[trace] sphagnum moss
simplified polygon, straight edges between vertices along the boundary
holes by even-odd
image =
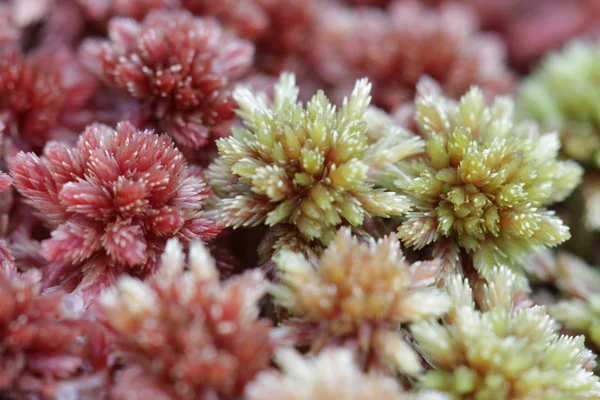
[[[436,256],[443,257],[454,265],[472,263],[483,276],[487,276],[493,267],[499,263],[515,266],[524,261],[525,255],[542,248],[555,246],[570,238],[568,227],[546,206],[564,199],[581,180],[582,168],[574,161],[561,161],[556,158],[561,144],[556,133],[541,133],[535,124],[516,124],[513,117],[513,101],[499,96],[489,108],[485,103],[481,91],[475,86],[457,102],[442,96],[432,82],[425,81],[420,84],[416,102],[416,121],[419,132],[426,139],[425,154],[420,160],[402,164],[401,173],[396,172],[396,184],[401,192],[409,195],[416,209],[398,229],[398,234],[405,244],[418,249],[430,246]]]
[[[572,337],[558,334],[559,325],[547,315],[543,307],[538,306],[526,308],[514,303],[515,275],[506,268],[493,268],[488,283],[483,286],[480,296],[474,296],[468,281],[458,276],[450,278],[447,284],[447,290],[452,300],[451,310],[441,323],[435,320],[414,323],[411,330],[422,354],[434,368],[423,375],[420,381],[420,387],[438,390],[450,394],[454,399],[535,400],[580,399],[597,399],[600,394],[600,383],[591,370],[595,364],[595,356],[584,345],[584,336]]]
[[[422,370],[420,360],[404,337],[400,327],[412,322],[444,314],[448,308],[449,302],[447,295],[433,286],[440,264],[436,261],[408,262],[401,251],[398,239],[392,234],[375,242],[365,243],[352,236],[347,228],[342,228],[329,246],[315,263],[292,251],[281,251],[275,258],[282,284],[274,286],[271,291],[276,303],[288,310],[295,317],[284,325],[292,331],[308,339],[313,353],[321,351],[324,347],[340,345],[356,349],[364,368],[381,367],[408,375],[416,375]]]
[[[304,107],[298,100],[298,88],[293,74],[283,74],[275,88],[273,102],[268,102],[264,96],[255,94],[246,88],[238,88],[234,95],[244,127],[232,129],[232,136],[217,141],[220,156],[209,168],[207,176],[220,200],[216,205],[215,216],[225,226],[236,228],[262,225],[288,225],[307,242],[314,240],[326,243],[332,239],[339,225],[360,226],[366,215],[384,217],[403,214],[409,210],[411,204],[405,196],[373,187],[368,181],[369,138],[367,134],[368,127],[364,115],[370,101],[370,85],[366,79],[358,81],[352,93],[337,110],[320,90]]]

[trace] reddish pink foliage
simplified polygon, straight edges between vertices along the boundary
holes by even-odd
[[[301,81],[303,75],[308,75],[310,71],[305,59],[307,53],[312,46],[314,28],[319,2],[315,0],[193,0],[103,0],[99,2],[88,0],[79,0],[103,8],[113,15],[122,15],[140,19],[152,10],[152,4],[156,3],[167,9],[185,9],[198,16],[216,18],[224,26],[244,38],[253,40],[257,48],[257,66],[260,71],[276,75],[283,71],[295,71]]]
[[[451,2],[456,3],[461,3],[475,11],[478,15],[482,25],[485,29],[489,29],[497,31],[504,31],[507,25],[514,16],[514,14],[519,7],[528,3],[530,4],[537,3],[537,0],[506,0],[502,1],[488,0],[425,0],[424,2],[435,4],[447,3]],[[543,3],[549,3],[547,0]]]
[[[457,5],[442,5],[439,10],[426,7],[414,1],[395,1],[386,9],[332,7],[320,14],[323,21],[320,25],[319,40],[315,42],[315,62],[321,76],[328,82],[343,92],[358,78],[368,76],[374,84],[373,94],[375,104],[390,110],[412,99],[417,82],[422,75],[427,75],[438,81],[448,95],[458,97],[473,85],[478,85],[490,94],[509,91],[512,87],[512,77],[504,62],[504,47],[499,38],[493,35],[479,33],[476,18],[468,9]]]
[[[40,295],[39,275],[33,271],[19,275],[13,267],[0,273],[0,397],[33,394],[44,399],[55,399],[70,394],[82,398],[101,398],[106,385],[106,376],[103,370],[106,364],[105,351],[101,333],[91,322],[79,316],[81,309],[76,300],[59,291]],[[2,256],[7,255],[3,249]]]
[[[34,228],[39,228],[39,221],[32,214],[28,206],[21,203],[19,203],[10,214],[5,214],[7,218],[10,215],[9,231],[7,235],[6,240],[17,265],[24,270],[35,269],[44,267],[47,263],[41,252],[41,245],[39,241],[33,239]]]
[[[46,264],[40,252],[39,242],[31,238],[41,230],[44,237],[47,233],[32,213],[30,208],[21,201],[19,197],[15,198],[12,186],[12,177],[0,171],[0,236],[6,241],[6,245],[10,250],[20,268],[24,270],[40,267]],[[7,160],[19,152],[12,144],[12,140],[4,136],[3,125],[0,122],[0,169],[4,170],[8,169]]]
[[[64,46],[73,46],[79,39],[89,25],[86,20],[82,17],[82,12],[80,8],[76,6],[73,0],[59,0],[50,6],[46,15],[44,16],[43,23],[39,32],[39,37],[40,47],[49,50],[63,47]]]
[[[234,117],[234,103],[230,95],[231,84],[245,73],[252,61],[253,49],[250,43],[238,39],[222,31],[218,23],[211,19],[196,18],[186,12],[153,11],[140,24],[133,19],[115,18],[109,24],[109,41],[89,40],[84,42],[82,52],[89,66],[94,70],[111,86],[126,92],[146,105],[150,109],[151,121],[160,131],[168,132],[180,144],[188,147],[199,148],[207,143],[212,130],[225,123],[230,123]]]
[[[104,305],[107,326],[117,335],[117,347],[125,362],[125,368],[118,372],[115,387],[112,393],[115,399],[139,400],[146,399],[239,399],[245,386],[255,375],[269,366],[271,356],[276,344],[271,334],[271,322],[265,319],[257,319],[257,301],[263,296],[265,287],[262,274],[255,270],[234,277],[222,283],[216,277],[200,279],[184,274],[169,279],[161,274],[146,280],[144,292],[148,295],[135,299],[126,295],[108,308]],[[132,302],[142,301],[147,304],[135,306]],[[143,315],[126,310],[140,310]]]
[[[14,46],[6,45],[0,47],[0,121],[6,125],[7,134],[13,137],[17,142],[23,141],[37,148],[42,147],[47,140],[73,136],[82,128],[80,114],[96,88],[96,81],[82,69],[71,52],[65,49],[50,53],[37,53],[25,56]]]
[[[103,125],[92,125],[87,128],[73,149],[58,143],[52,143],[47,146],[41,159],[31,153],[20,153],[10,161],[10,169],[17,189],[52,230],[52,238],[42,241],[43,252],[47,259],[60,263],[48,271],[47,281],[70,279],[72,274],[84,275],[83,290],[105,285],[119,272],[133,269],[143,274],[155,267],[166,242],[170,237],[177,237],[185,243],[195,239],[208,240],[221,230],[214,222],[203,217],[202,204],[211,192],[196,170],[188,168],[185,159],[168,136],[160,136],[148,131],[137,131],[130,123],[120,123],[115,130]]]

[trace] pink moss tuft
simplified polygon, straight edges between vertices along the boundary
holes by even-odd
[[[266,283],[261,272],[256,269],[220,282],[217,267],[204,246],[198,242],[191,244],[188,265],[184,262],[185,256],[179,243],[173,239],[167,246],[161,269],[152,277],[143,282],[130,277],[121,277],[114,290],[101,297],[101,308],[108,327],[115,333],[118,352],[126,366],[117,373],[116,383],[112,393],[115,399],[239,399],[249,381],[258,373],[268,367],[276,344],[270,321],[258,318],[258,301],[265,295]]]
[[[0,46],[0,122],[6,126],[6,134],[13,137],[21,147],[41,148],[49,139],[66,139],[75,137],[77,132],[85,125],[85,107],[96,89],[96,80],[84,70],[70,50],[64,48],[54,52],[38,52],[25,55],[14,45]]]
[[[505,63],[505,48],[499,37],[479,32],[476,15],[467,8],[459,5],[444,5],[437,9],[427,7],[415,1],[393,1],[386,10],[367,8],[328,7],[320,15],[321,21],[314,49],[315,67],[320,76],[339,91],[347,92],[356,79],[367,76],[373,84],[374,104],[390,110],[412,100],[419,77],[426,75],[433,78],[441,84],[445,93],[452,97],[460,97],[473,85],[478,85],[489,94],[505,93],[512,89],[512,77]]]
[[[24,398],[28,395],[36,398],[49,399],[65,398],[70,395],[80,398],[100,398],[107,384],[105,368],[106,362],[103,334],[91,321],[81,315],[81,304],[76,298],[59,291],[42,294],[40,290],[39,274],[34,271],[19,275],[13,267],[0,272],[0,398]],[[2,256],[9,254],[2,250]]]
[[[52,231],[52,237],[42,242],[43,253],[49,261],[58,262],[56,271],[47,271],[49,276],[61,280],[76,272],[84,275],[84,286],[108,282],[119,272],[135,270],[139,275],[153,270],[168,238],[177,237],[186,243],[194,239],[209,240],[221,230],[216,224],[203,216],[202,205],[210,194],[210,190],[199,175],[197,170],[189,168],[184,158],[168,136],[160,136],[148,131],[137,131],[130,123],[120,123],[115,130],[103,125],[92,125],[87,128],[74,148],[58,143],[50,143],[41,158],[31,153],[20,153],[9,162],[16,187]]]
[[[230,95],[230,85],[244,74],[252,62],[253,48],[251,44],[224,32],[215,20],[197,18],[186,12],[153,11],[140,23],[132,19],[122,18],[113,18],[108,26],[109,40],[88,39],[83,44],[82,55],[87,64],[110,86],[124,92],[141,102],[148,110],[148,121],[159,130],[169,133],[179,145],[198,149],[208,143],[211,133],[221,125],[230,123],[234,117],[234,103]]]

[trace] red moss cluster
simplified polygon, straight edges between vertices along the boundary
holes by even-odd
[[[598,23],[600,16],[600,3],[595,0],[547,0],[543,1],[527,0],[459,0],[459,2],[472,9],[478,14],[483,28],[500,33],[507,44],[510,59],[513,64],[520,68],[526,68],[534,65],[547,52],[561,47],[574,37],[598,37],[600,30]],[[427,0],[432,3],[455,2],[447,0]]]
[[[218,126],[232,121],[234,104],[230,96],[229,87],[232,82],[243,75],[252,61],[253,48],[250,43],[230,37],[214,20],[196,18],[185,12],[162,12],[151,12],[140,24],[132,19],[113,19],[109,25],[109,41],[91,39],[84,42],[82,50],[89,66],[110,86],[124,92],[143,103],[147,108],[147,120],[161,132],[167,132],[182,146],[198,148],[207,144],[211,134]]]
[[[220,283],[216,267],[207,250],[198,242],[192,244],[189,256],[189,266],[185,269],[184,256],[177,241],[171,241],[167,247],[161,270],[153,277],[143,282],[125,276],[116,284],[116,290],[101,297],[101,307],[108,327],[115,333],[118,352],[125,362],[125,368],[118,372],[113,394],[115,399],[238,399],[249,381],[259,372],[267,368],[276,343],[271,331],[271,322],[265,319],[258,319],[257,301],[265,294],[266,284],[260,271],[249,271]]]
[[[467,8],[451,4],[443,5],[438,9],[426,7],[415,1],[394,1],[387,9],[332,7],[322,14],[317,36],[321,39],[314,43],[315,66],[323,79],[339,91],[345,91],[356,79],[366,76],[373,82],[374,103],[390,110],[413,99],[418,80],[423,74],[433,78],[441,84],[445,93],[453,97],[458,97],[467,91],[471,85],[478,85],[491,94],[506,92],[512,88],[512,77],[505,63],[504,47],[499,37],[478,32],[477,17]]]
[[[84,276],[84,286],[107,285],[116,274],[133,269],[141,275],[154,269],[168,238],[178,237],[186,243],[195,239],[207,240],[219,232],[219,226],[203,216],[202,205],[211,192],[196,170],[189,167],[180,151],[176,149],[168,136],[160,136],[149,131],[137,131],[130,123],[120,123],[115,130],[103,125],[91,125],[85,131],[74,148],[58,143],[49,143],[41,159],[33,153],[20,153],[10,161],[10,167],[17,189],[37,212],[40,218],[53,230],[50,238],[43,241],[43,253],[48,260],[55,262],[47,272],[49,281],[54,282]]]
[[[7,252],[3,248],[2,255],[3,262],[0,273],[0,398],[24,398],[29,394],[35,394],[43,399],[57,399],[76,394],[90,396],[94,393],[99,399],[107,385],[105,350],[103,346],[102,333],[87,319],[80,317],[76,299],[71,298],[60,291],[41,294],[40,289],[39,274],[35,270],[22,275],[16,272]]]
[[[41,148],[48,139],[67,139],[74,138],[89,116],[87,105],[96,88],[96,82],[81,66],[73,53],[66,48],[52,53],[43,51],[25,55],[14,45],[0,45],[0,122],[6,126],[5,134],[12,137],[24,147]]]

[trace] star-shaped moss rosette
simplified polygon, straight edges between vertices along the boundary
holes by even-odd
[[[583,336],[574,337],[559,335],[559,324],[550,318],[543,307],[523,307],[514,303],[515,276],[508,268],[493,268],[488,283],[483,285],[478,296],[474,296],[468,281],[459,276],[451,277],[447,283],[447,290],[452,300],[452,308],[442,323],[436,320],[417,322],[410,327],[418,349],[433,368],[420,378],[419,387],[438,390],[451,395],[453,399],[540,400],[573,399],[594,399],[600,397],[600,383],[591,370],[595,364],[595,357],[592,352],[585,348]]]
[[[383,368],[415,376],[421,369],[420,361],[400,330],[401,325],[444,314],[448,308],[449,298],[433,286],[440,264],[436,261],[424,261],[411,264],[404,258],[397,238],[392,234],[376,242],[364,243],[352,237],[348,228],[343,228],[318,260],[309,260],[297,252],[282,251],[274,258],[282,284],[274,286],[271,291],[277,304],[288,310],[294,318],[283,324],[298,336],[298,344],[310,344],[312,353],[319,353],[324,347],[340,345],[355,349],[361,365],[366,369]]]
[[[376,189],[369,183],[368,175],[371,152],[364,115],[370,100],[370,84],[365,80],[358,81],[351,95],[338,110],[332,105],[321,90],[304,106],[298,100],[298,88],[293,74],[282,74],[275,88],[273,102],[268,102],[264,95],[256,95],[246,88],[238,88],[234,93],[244,127],[232,129],[232,136],[217,141],[220,156],[209,168],[206,175],[219,199],[213,216],[225,226],[236,228],[263,225],[271,226],[286,225],[292,228],[306,241],[330,242],[339,226],[360,226],[366,215],[381,217],[404,214],[411,208],[407,197],[382,189]]]
[[[106,352],[103,327],[93,321],[89,314],[84,313],[83,302],[61,290],[42,291],[40,270],[30,270],[24,273],[19,273],[4,242],[0,242],[0,399],[22,399],[26,398],[47,399],[63,399],[67,398],[90,399],[101,398],[106,395],[109,376],[106,366]]]
[[[246,74],[252,62],[254,49],[251,43],[239,39],[221,27],[217,21],[211,18],[200,18],[182,10],[172,11],[158,9],[151,12],[140,22],[127,18],[113,18],[108,25],[108,40],[88,39],[83,42],[80,53],[81,57],[88,67],[111,88],[133,100],[143,109],[144,123],[172,136],[179,146],[197,149],[208,144],[233,122],[235,104],[231,96],[231,89],[235,81]]]
[[[111,394],[113,399],[203,399],[226,400],[240,399],[246,384],[261,371],[269,367],[272,354],[279,341],[273,331],[271,321],[259,317],[259,301],[266,292],[267,284],[261,271],[251,270],[222,281],[216,263],[205,246],[199,241],[192,242],[187,260],[182,246],[177,239],[171,239],[166,246],[161,265],[156,274],[143,281],[128,276],[121,277],[111,291],[105,292],[100,299],[101,318],[116,337],[115,349],[125,366],[117,372]]]
[[[169,136],[156,134],[151,130],[138,131],[129,122],[121,122],[113,129],[107,125],[95,124],[88,126],[74,147],[54,141],[46,146],[43,156],[20,152],[8,161],[15,187],[43,222],[52,229],[51,237],[42,241],[42,254],[51,263],[45,270],[44,284],[50,285],[79,282],[79,288],[87,294],[93,294],[110,285],[117,275],[125,272],[143,276],[155,270],[168,239],[176,236],[185,244],[197,239],[206,241],[216,236],[222,229],[211,219],[206,217],[202,206],[211,193],[198,168],[190,166]]]
[[[416,122],[419,133],[426,139],[426,149],[422,158],[402,165],[401,173],[396,171],[396,184],[400,192],[409,195],[416,208],[399,227],[398,235],[406,245],[419,249],[430,248],[435,257],[441,257],[451,264],[449,272],[461,265],[473,265],[485,278],[496,264],[505,264],[515,267],[526,260],[526,255],[537,250],[558,245],[570,237],[569,230],[548,206],[565,198],[581,180],[582,169],[575,161],[562,161],[557,159],[561,141],[556,133],[542,133],[534,123],[515,124],[513,116],[513,103],[509,98],[497,97],[489,108],[485,103],[481,91],[475,86],[457,102],[443,96],[431,81],[422,81],[419,87],[416,103]]]

